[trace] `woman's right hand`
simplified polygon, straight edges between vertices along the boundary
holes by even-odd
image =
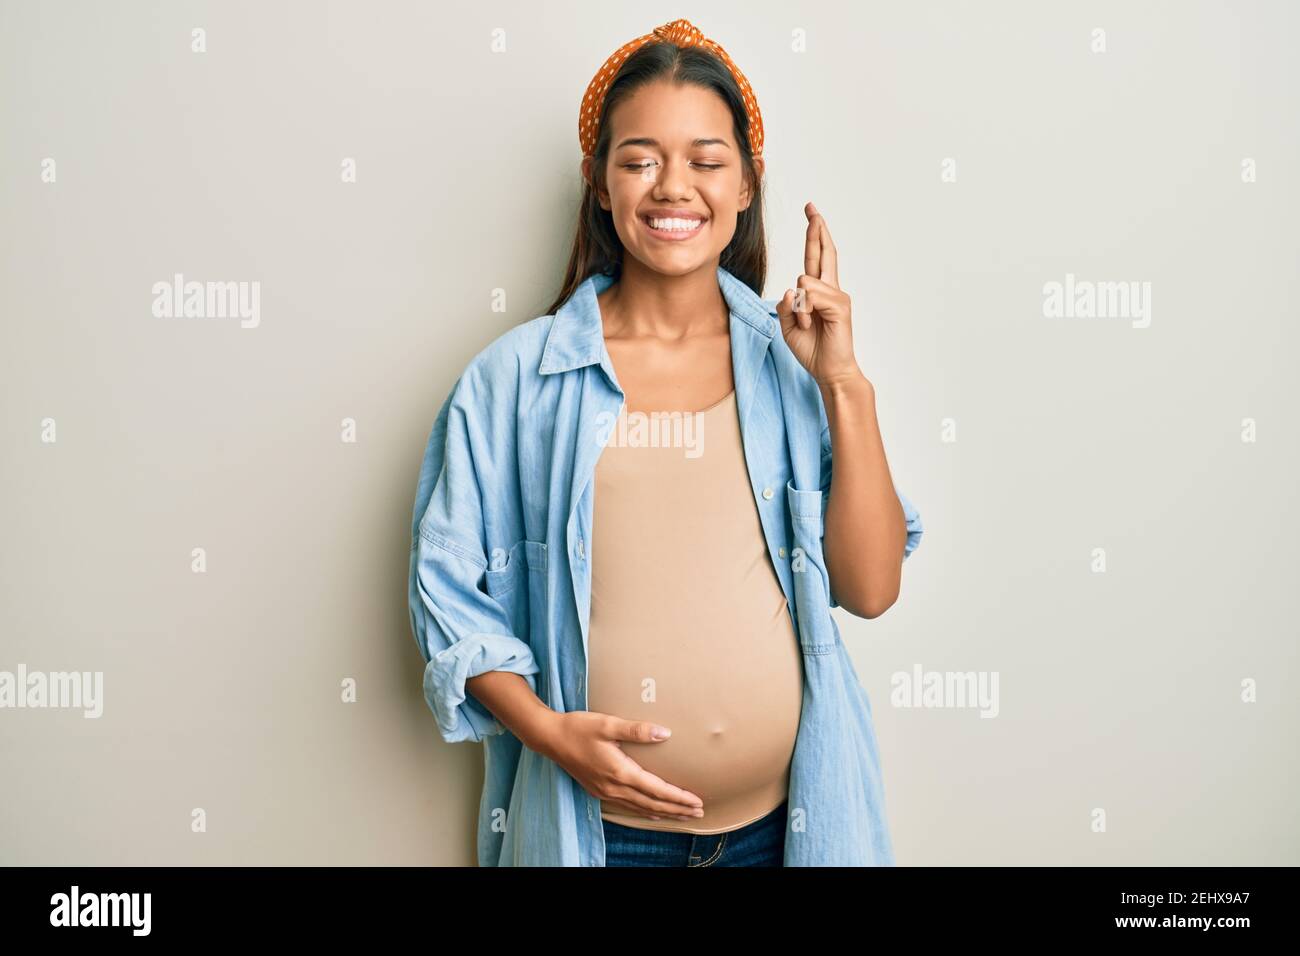
[[[605,804],[623,811],[656,819],[663,817],[686,820],[698,819],[703,813],[703,800],[695,794],[675,786],[644,769],[623,751],[618,742],[658,743],[663,741],[651,735],[659,725],[646,721],[628,720],[612,715],[588,711],[554,713],[554,722],[548,733],[547,757],[555,761],[591,795]]]

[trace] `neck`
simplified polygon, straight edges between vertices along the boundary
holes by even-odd
[[[653,271],[626,254],[619,280],[598,296],[606,336],[675,339],[727,330],[729,326],[729,309],[718,283],[717,274],[718,261],[714,260],[691,272],[680,275],[667,275]]]

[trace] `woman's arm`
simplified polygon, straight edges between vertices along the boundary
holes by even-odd
[[[805,272],[777,305],[783,334],[793,354],[814,378],[821,394],[834,461],[825,509],[823,548],[832,600],[859,617],[878,617],[898,599],[903,561],[907,555],[910,535],[920,536],[919,516],[909,503],[907,512],[891,480],[876,416],[874,387],[859,368],[854,351],[850,297],[838,285],[838,255],[823,217],[810,202],[804,208],[809,221],[805,238]]]
[[[859,372],[819,384],[826,411],[834,454],[830,494],[826,509],[823,549],[832,593],[837,603],[858,617],[876,618],[896,602],[899,593],[907,530],[902,504],[893,486],[876,415],[874,386]]]
[[[546,754],[555,728],[557,713],[545,704],[521,675],[504,671],[489,671],[466,680],[465,689],[482,705],[526,747],[539,753]]]

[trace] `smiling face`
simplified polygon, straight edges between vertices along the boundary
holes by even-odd
[[[752,194],[745,177],[741,152],[734,136],[732,114],[721,97],[708,88],[657,81],[644,86],[612,109],[608,117],[611,147],[605,172],[606,189],[597,192],[601,207],[611,212],[614,227],[627,253],[651,270],[667,275],[683,275],[717,261],[735,234],[738,214],[749,206]]]

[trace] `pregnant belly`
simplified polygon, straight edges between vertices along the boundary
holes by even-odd
[[[801,713],[803,678],[800,646],[783,601],[778,616],[707,632],[685,628],[652,633],[626,626],[616,632],[592,626],[589,643],[588,709],[628,719],[650,721],[670,728],[672,737],[656,743],[620,742],[623,751],[644,769],[667,782],[696,794],[703,800],[705,815],[690,821],[656,820],[605,803],[602,818],[629,826],[712,834],[744,825],[773,809],[787,797],[789,769]]]

